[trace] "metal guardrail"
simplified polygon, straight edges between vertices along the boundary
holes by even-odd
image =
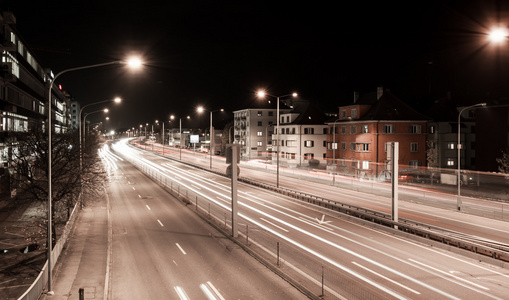
[[[356,206],[318,197],[313,195],[303,193],[283,188],[278,188],[270,184],[264,183],[242,178],[240,181],[279,193],[286,196],[318,206],[335,211],[364,220],[370,221],[386,227],[396,228],[401,231],[444,244],[479,254],[498,260],[505,262],[509,262],[509,246],[496,244],[485,241],[473,242],[464,239],[448,236],[451,231],[438,227],[433,226],[404,219],[400,219],[400,222],[393,222],[390,215],[380,212]]]

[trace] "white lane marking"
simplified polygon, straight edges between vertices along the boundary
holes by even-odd
[[[138,195],[138,196],[141,200],[142,196],[139,194]]]
[[[219,292],[212,284],[209,280],[207,283],[208,284],[200,284],[200,287],[201,289],[208,299],[213,300],[225,300]]]
[[[218,299],[225,300],[224,298],[215,287],[210,281],[207,281],[207,285],[212,289],[212,291],[220,298]]]
[[[440,270],[429,265],[410,258],[409,259],[409,260],[417,264],[430,269],[441,274],[447,275],[461,281],[474,286],[485,290],[489,290],[489,288],[485,287],[469,281],[460,277],[456,276],[444,271]],[[478,292],[484,294],[483,292],[473,288],[461,283],[453,281],[455,283]],[[452,281],[453,280],[448,279],[445,277],[435,274],[436,275],[450,281]],[[493,298],[492,294],[487,296],[492,296]]]
[[[267,223],[271,224],[271,225],[280,229],[286,232],[290,232],[289,231],[269,221],[263,218],[259,218],[262,220]]]
[[[421,293],[410,288],[400,283],[385,276],[370,269],[357,263],[353,261],[352,262],[353,264],[358,266],[363,269],[376,275],[384,279],[397,285],[414,293],[420,295]]]
[[[177,246],[184,255],[188,254],[184,251],[184,249],[178,244],[180,243],[176,243]]]
[[[175,286],[174,288],[177,294],[181,300],[188,300],[190,299],[185,292],[183,288],[179,286]]]
[[[145,206],[148,208],[146,209],[151,210],[151,208],[147,205]]]
[[[132,187],[133,190],[136,190],[135,187]]]
[[[178,266],[177,262],[174,260],[172,260],[175,265]]]
[[[163,227],[165,226],[163,224],[159,219],[157,220],[159,224]]]
[[[300,220],[305,223],[317,228],[331,232],[335,231],[334,230],[323,225],[319,225],[315,223],[310,221],[307,219],[303,217],[299,217],[298,220]]]

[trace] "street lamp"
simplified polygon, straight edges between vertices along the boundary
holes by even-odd
[[[466,107],[460,110],[459,114],[458,115],[458,135],[457,154],[458,158],[457,165],[458,163],[457,170],[457,191],[458,189],[457,198],[457,210],[460,211],[462,205],[461,198],[461,163],[460,165],[461,159],[460,160],[461,151],[462,146],[461,148],[460,120],[461,116],[463,112],[463,111],[476,107],[484,107],[488,104],[484,103],[479,103],[474,105]]]
[[[210,138],[209,137],[210,142],[209,145],[210,169],[212,169],[212,154],[215,142],[214,136],[213,119],[213,113],[216,112],[222,112],[225,110],[223,109],[218,109],[220,110],[216,110],[210,111],[210,128],[209,132]],[[203,107],[201,106],[200,105],[197,109],[198,113],[201,113],[205,111]]]
[[[179,118],[179,154],[180,158],[178,159],[182,160],[182,118]],[[176,116],[172,115],[170,117],[171,120],[175,119],[175,117]],[[190,119],[190,116],[185,117],[188,119]]]
[[[103,63],[84,66],[66,69],[58,73],[50,80],[48,96],[48,213],[48,254],[47,252],[48,260],[48,294],[52,295],[53,293],[51,284],[52,282],[51,262],[52,242],[52,166],[52,108],[52,91],[55,80],[64,73],[81,70],[117,64],[122,65],[127,65],[131,68],[136,69],[141,67],[143,62],[138,58],[131,58],[126,61],[114,61]]]
[[[507,28],[501,27],[493,27],[488,33],[487,37],[489,41],[496,44],[500,44],[505,43],[508,37],[508,32]]]
[[[109,109],[105,108],[107,109],[97,110],[92,112],[86,113],[84,113],[83,123],[86,124],[86,119],[88,115],[101,112],[108,113],[109,111]],[[86,147],[86,135],[85,133],[86,129],[86,125],[83,129],[83,147]],[[82,164],[81,166],[82,153],[80,153],[80,172],[81,170]],[[80,150],[81,148],[81,143],[80,144]],[[107,116],[106,119],[109,119]],[[81,142],[81,140],[79,141]]]
[[[277,188],[279,188],[279,167],[280,147],[280,127],[279,129],[280,121],[280,111],[279,106],[280,106],[279,102],[280,98],[286,97],[288,96],[297,97],[297,93],[288,94],[280,96],[275,96],[268,94],[265,91],[261,90],[257,92],[257,96],[260,98],[264,98],[265,96],[269,96],[277,99],[277,125],[276,129],[277,135],[276,141],[277,145],[276,144],[277,150]]]
[[[117,97],[115,98],[96,102],[85,105],[80,109],[79,114],[79,133],[80,153],[80,173],[82,169],[82,131],[84,137],[84,126],[82,130],[82,113],[85,108],[89,106],[110,102],[120,103],[121,102],[121,98]]]

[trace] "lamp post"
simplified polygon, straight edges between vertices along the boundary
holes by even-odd
[[[179,118],[179,157],[180,155],[179,159],[182,160],[182,126],[182,118]],[[175,117],[176,116],[172,115],[170,117],[171,120],[175,119]],[[190,116],[185,117],[188,119],[190,119]]]
[[[277,146],[276,144],[277,150],[277,162],[276,160],[277,168],[276,174],[277,180],[277,188],[279,188],[279,168],[280,146],[280,115],[280,98],[286,97],[288,96],[297,97],[297,93],[288,94],[280,96],[275,96],[268,94],[264,91],[258,91],[257,94],[259,98],[264,98],[265,96],[269,96],[277,99],[277,124],[276,129],[277,135],[276,140]]]
[[[133,68],[137,68],[141,67],[141,60],[132,58],[126,62],[124,61],[115,61],[78,67],[66,69],[58,73],[50,80],[48,96],[48,128],[47,126],[48,134],[48,207],[47,211],[48,215],[48,250],[47,254],[48,258],[48,294],[53,294],[51,283],[52,283],[52,271],[51,273],[52,265],[51,255],[52,249],[52,166],[52,108],[52,91],[55,80],[64,73],[81,70],[100,67],[109,65],[122,64],[127,65]]]
[[[218,109],[220,110],[216,110],[210,111],[210,124],[209,137],[210,135],[209,141],[210,139],[209,145],[210,169],[212,169],[212,155],[215,142],[214,136],[213,119],[213,113],[221,111],[222,112],[225,110],[223,109]],[[197,108],[198,113],[200,113],[204,112],[204,108],[201,106]]]
[[[83,123],[87,124],[86,123],[86,117],[91,114],[102,112],[107,113],[109,112],[109,109],[105,108],[107,109],[97,110],[92,112],[86,113],[84,114]],[[86,141],[85,126],[83,129],[83,147],[86,147]],[[80,172],[82,167],[81,163],[82,157],[82,153],[80,153]],[[80,150],[81,148],[81,143],[80,144]],[[81,140],[79,141],[81,142]]]
[[[82,113],[85,108],[89,106],[105,103],[110,102],[120,103],[121,102],[121,98],[117,97],[115,98],[96,102],[85,105],[80,109],[79,114],[79,133],[80,153],[80,173],[82,169],[82,131],[84,137],[84,126],[82,130]]]
[[[460,119],[463,112],[463,111],[476,107],[484,107],[488,104],[484,103],[477,103],[479,104],[472,105],[461,109],[458,115],[458,135],[457,154],[458,158],[457,165],[458,163],[457,170],[457,210],[460,211],[461,209],[462,204],[461,199],[461,163],[460,165],[461,159],[460,160],[461,150],[461,134]]]

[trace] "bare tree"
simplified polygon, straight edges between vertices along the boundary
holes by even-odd
[[[498,168],[500,172],[505,174],[509,174],[509,154],[506,152],[502,151],[502,155],[500,158],[496,158],[497,163],[499,164]]]
[[[80,169],[80,154],[78,132],[69,132],[67,133],[56,133],[52,135],[52,194],[53,220],[55,224],[64,223],[68,220],[71,210],[83,194],[93,195],[103,190],[105,175],[99,158],[97,154],[98,144],[97,140],[89,139],[88,144],[84,151],[82,167]],[[11,183],[11,188],[16,190],[16,196],[12,199],[19,203],[35,205],[39,204],[43,210],[48,200],[48,143],[47,135],[40,127],[27,132],[10,133],[12,144],[12,153],[9,159],[9,166],[12,170]],[[42,220],[34,220],[35,223]]]

